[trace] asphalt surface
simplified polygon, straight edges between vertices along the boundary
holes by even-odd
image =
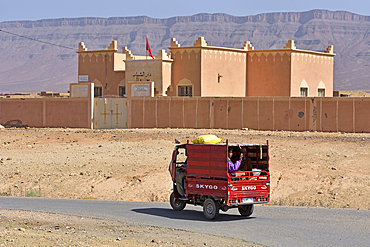
[[[251,217],[245,218],[241,217],[236,209],[232,209],[226,212],[221,211],[217,219],[211,221],[204,219],[202,207],[189,205],[181,212],[174,211],[168,203],[130,202],[114,201],[84,200],[51,199],[43,198],[26,198],[0,197],[0,208],[37,211],[53,213],[57,213],[134,223],[199,232],[242,239],[269,246],[370,246],[370,210],[335,209],[319,208],[271,206],[255,206],[254,212]]]

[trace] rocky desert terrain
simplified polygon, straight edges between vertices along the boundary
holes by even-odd
[[[202,134],[215,134],[224,141],[240,143],[265,143],[268,139],[270,145],[271,205],[370,209],[370,171],[369,160],[370,134],[272,131],[188,129],[133,129],[111,130],[61,129],[30,129],[0,129],[0,195],[5,196],[39,197],[135,201],[156,201],[167,202],[171,191],[171,180],[167,170],[175,143],[175,138],[182,141],[191,140]],[[0,237],[16,241],[12,234],[17,234],[17,239],[27,238],[24,233],[30,232],[27,236],[37,239],[59,233],[64,234],[70,230],[54,220],[59,217],[70,217],[64,216],[31,213],[33,217],[23,212],[0,210]],[[75,218],[73,227],[88,228],[83,241],[90,241],[96,229],[106,242],[86,243],[92,246],[110,245],[114,243],[124,244],[118,241],[136,241],[145,237],[136,238],[123,232],[132,230],[148,228],[148,226],[137,226],[115,222],[108,223],[115,234],[105,236],[103,232],[109,232],[108,228],[104,228],[104,221],[92,220],[84,225],[78,225],[86,221]],[[188,245],[198,245],[199,242],[189,242],[179,238],[174,242],[168,241],[164,235],[173,230],[156,228],[155,231],[141,231],[139,235],[148,236],[141,244],[163,244],[176,245],[184,243]],[[164,237],[160,240],[149,232],[162,231]],[[239,245],[253,245],[253,243],[239,242]],[[75,237],[76,242],[81,236],[77,234],[70,237]],[[209,236],[210,241],[217,237]]]

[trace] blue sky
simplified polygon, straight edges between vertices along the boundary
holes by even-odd
[[[370,0],[355,0],[351,1],[333,0],[316,0],[304,1],[298,0],[294,1],[280,0],[256,0],[252,1],[244,0],[214,0],[210,1],[194,0],[132,0],[128,1],[122,0],[64,0],[0,0],[0,22],[6,21],[25,20],[34,20],[56,18],[95,17],[115,17],[138,16],[144,15],[155,18],[167,18],[175,16],[186,16],[201,13],[225,13],[237,16],[243,16],[252,15],[269,12],[300,12],[315,9],[344,10],[358,14],[370,16]]]

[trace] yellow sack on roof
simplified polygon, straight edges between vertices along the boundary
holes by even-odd
[[[192,143],[197,144],[216,144],[221,142],[221,139],[214,135],[202,135],[198,137],[193,140],[192,139]]]

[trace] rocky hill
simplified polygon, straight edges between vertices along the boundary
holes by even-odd
[[[145,35],[149,38],[153,53],[169,46],[171,37],[176,38],[182,46],[191,45],[195,42],[198,36],[204,36],[208,45],[241,48],[245,40],[251,41],[255,49],[273,48],[282,48],[289,39],[294,39],[298,49],[306,49],[320,51],[325,50],[328,45],[334,45],[335,58],[334,85],[335,90],[370,90],[370,16],[363,16],[343,11],[312,10],[305,12],[268,13],[251,16],[236,17],[225,14],[201,14],[163,19],[157,19],[144,16],[134,17],[52,19],[33,21],[13,21],[0,23],[1,30],[44,41],[45,43],[37,42],[4,32],[0,32],[0,91],[11,92],[31,92],[49,90],[57,92],[66,92],[69,88],[69,83],[77,81],[77,56],[76,52],[78,43],[83,41],[89,50],[98,49],[106,49],[113,40],[117,40],[119,49],[126,45],[135,55],[145,55]],[[52,46],[47,43],[57,44],[65,47]]]

